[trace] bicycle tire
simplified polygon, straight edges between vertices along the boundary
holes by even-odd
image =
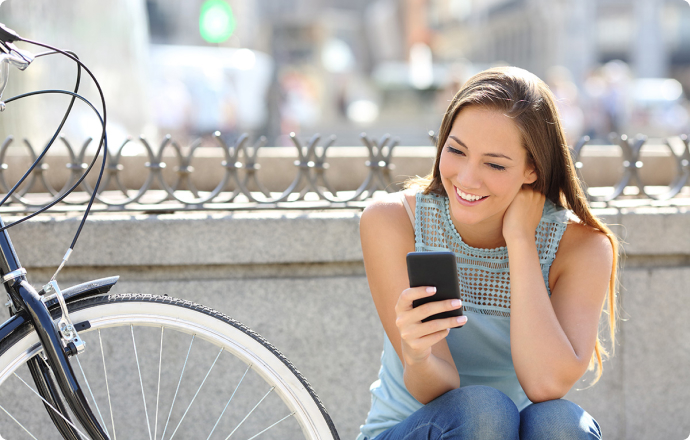
[[[226,315],[204,306],[176,298],[139,294],[117,294],[93,297],[69,303],[70,316],[88,345],[84,353],[69,359],[85,394],[113,439],[157,439],[162,431],[161,439],[235,438],[282,439],[339,439],[336,429],[321,401],[307,381],[285,356],[259,335]],[[42,351],[32,325],[27,323],[6,340],[0,341],[0,406],[0,437],[26,438],[25,427],[38,438],[60,438],[39,399],[20,380],[31,383],[29,374],[15,374],[23,369],[28,361]],[[12,414],[24,427],[12,421],[6,413],[8,400],[12,405]],[[35,421],[37,427],[27,425]]]

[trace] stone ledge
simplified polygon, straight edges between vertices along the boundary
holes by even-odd
[[[679,208],[665,207],[648,207],[632,211],[622,211],[614,215],[601,215],[601,219],[611,227],[621,240],[626,256],[685,255],[690,255],[690,212],[684,207]]]
[[[68,266],[186,266],[308,264],[320,263],[361,262],[361,249],[359,241],[359,210],[334,210],[330,211],[280,211],[161,214],[157,215],[93,214],[89,219]],[[596,212],[621,238],[627,256],[690,255],[690,213],[684,208],[669,212],[667,208],[646,208],[642,211],[612,214],[610,210]],[[10,233],[21,260],[26,267],[54,267],[61,259],[78,225],[79,218],[74,215],[40,217],[13,228]]]
[[[283,211],[259,212],[207,213],[187,213],[152,215],[96,214],[89,217],[70,262],[69,266],[168,266],[246,264],[323,263],[361,261],[358,225],[359,211],[331,211],[315,212]],[[44,217],[24,223],[9,231],[23,265],[27,267],[54,267],[61,260],[78,225],[79,218],[71,215],[62,217]]]

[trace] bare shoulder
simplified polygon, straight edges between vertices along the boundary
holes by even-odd
[[[613,259],[613,247],[608,237],[602,232],[592,227],[576,222],[570,222],[567,227],[561,239],[551,272],[557,278],[561,275],[568,272],[585,273],[592,275],[598,274],[606,278],[610,277]]]
[[[559,249],[563,249],[564,253],[571,254],[575,254],[582,257],[598,258],[603,258],[610,262],[612,255],[612,246],[608,237],[602,232],[592,227],[576,222],[571,222],[568,225],[559,245]]]
[[[397,231],[413,232],[413,228],[402,200],[404,196],[413,212],[415,208],[415,194],[407,191],[388,194],[369,203],[363,212],[360,221],[360,229],[362,233],[372,230],[384,229],[390,231]]]
[[[376,274],[390,274],[404,269],[405,255],[409,252],[414,251],[415,242],[414,237],[414,230],[402,201],[401,193],[394,193],[371,202],[363,212],[360,221],[360,237],[365,266],[370,283],[376,278]],[[393,269],[400,264],[404,265],[400,268]],[[400,289],[395,293],[399,296]]]

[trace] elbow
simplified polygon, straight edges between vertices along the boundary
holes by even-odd
[[[571,386],[563,383],[551,383],[542,380],[529,386],[523,386],[523,389],[529,400],[534,403],[538,403],[551,400],[555,400],[563,398],[571,388]]]
[[[530,371],[528,375],[522,375],[518,374],[518,379],[525,393],[531,402],[536,403],[552,400],[557,400],[564,397],[583,374],[586,367],[579,366],[572,368],[562,367],[555,371],[551,372],[545,371]]]

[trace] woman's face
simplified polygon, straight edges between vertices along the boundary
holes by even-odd
[[[498,111],[476,106],[471,106],[461,110],[454,121],[448,138],[441,153],[439,167],[441,180],[450,200],[451,215],[456,226],[484,224],[497,227],[501,225],[504,213],[524,184],[533,183],[537,177],[532,168],[527,166],[526,151],[523,147],[519,130],[511,118]]]

